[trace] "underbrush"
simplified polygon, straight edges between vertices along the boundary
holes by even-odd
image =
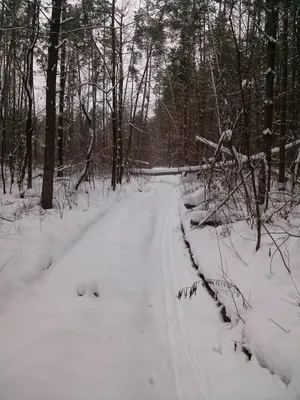
[[[300,393],[300,366],[299,362],[300,346],[300,269],[299,261],[300,223],[299,187],[287,184],[285,192],[278,189],[275,179],[269,197],[267,210],[264,204],[260,206],[260,216],[256,215],[255,200],[249,189],[247,197],[242,186],[237,188],[236,175],[230,179],[225,174],[217,173],[209,188],[206,176],[199,177],[190,175],[182,178],[182,204],[180,208],[181,217],[185,238],[188,243],[195,263],[199,269],[198,275],[205,279],[206,284],[225,309],[230,321],[233,343],[239,343],[257,359],[261,366],[268,369],[272,374],[277,374],[299,397]],[[203,281],[197,281],[188,288],[184,288],[178,293],[179,298],[195,296],[197,292],[197,285]],[[261,235],[259,248],[257,249],[258,234]],[[260,233],[257,229],[258,218],[261,225]]]

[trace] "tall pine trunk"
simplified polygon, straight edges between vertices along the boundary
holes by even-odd
[[[56,87],[59,37],[62,0],[52,0],[52,13],[51,18],[49,39],[47,72],[46,85],[46,119],[45,140],[44,169],[42,190],[41,199],[41,206],[45,209],[50,209],[53,205],[53,182],[54,176],[55,154],[56,121]]]
[[[38,21],[39,15],[39,4],[38,0],[34,0],[32,4],[28,2],[28,8],[32,16],[32,20],[31,27],[32,31],[30,41],[30,46],[27,53],[26,66],[26,77],[24,81],[25,89],[27,95],[28,103],[28,107],[26,125],[26,143],[27,165],[27,187],[32,189],[32,147],[33,125],[33,108],[34,96],[33,73],[34,50],[38,35],[38,31],[39,25]]]
[[[64,153],[64,136],[65,124],[64,105],[66,78],[65,64],[66,62],[66,44],[65,39],[66,38],[62,37],[63,43],[61,47],[60,60],[60,81],[59,104],[59,108],[58,131],[57,153],[58,159],[58,171],[57,173],[58,177],[63,177]],[[65,0],[63,0],[62,9],[63,7],[62,14],[62,19],[65,20],[65,11],[66,7]]]
[[[112,94],[112,110],[111,114],[112,120],[113,147],[112,173],[111,181],[111,185],[114,191],[116,189],[117,177],[117,159],[118,151],[117,147],[118,143],[118,132],[117,109],[117,99],[116,76],[116,41],[115,18],[115,4],[116,0],[112,0],[111,21],[111,33],[112,55],[112,70],[111,74]]]
[[[276,39],[278,20],[278,7],[277,0],[267,0],[265,8],[266,17],[265,32],[267,37],[266,58],[266,68],[265,77],[266,81],[264,107],[264,127],[262,143],[262,149],[266,156],[266,165],[262,165],[260,180],[259,200],[262,205],[265,201],[265,207],[268,208],[268,193],[270,189],[271,177],[271,151],[273,139],[273,123],[274,101],[274,88],[275,72],[276,50]]]
[[[283,14],[283,30],[281,44],[282,42],[282,74],[281,97],[281,115],[280,138],[279,167],[279,190],[285,190],[285,166],[286,162],[285,151],[286,138],[287,124],[287,100],[288,78],[288,26],[289,4],[289,0],[284,0]]]
[[[118,141],[117,148],[117,181],[120,185],[122,183],[123,169],[123,88],[124,84],[123,65],[123,16],[121,16],[120,26],[119,47],[119,78],[118,109],[118,134],[117,143]]]

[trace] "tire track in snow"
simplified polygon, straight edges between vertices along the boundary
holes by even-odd
[[[175,380],[177,395],[181,399],[185,399],[192,400],[184,395],[181,382],[179,371],[183,366],[184,361],[191,367],[192,377],[188,374],[189,383],[188,388],[196,382],[199,390],[199,396],[207,400],[213,400],[214,398],[210,387],[199,365],[192,354],[187,344],[185,322],[182,312],[181,306],[176,300],[173,307],[172,304],[176,292],[174,278],[172,271],[172,263],[173,259],[172,250],[172,227],[170,222],[172,209],[169,205],[171,204],[175,191],[173,190],[166,205],[166,209],[162,231],[161,250],[161,264],[163,276],[163,281],[167,323],[168,334],[173,367],[173,371]],[[173,310],[174,320],[170,319]],[[183,347],[184,354],[181,353]],[[176,344],[177,341],[180,345]]]
[[[179,301],[176,301],[176,308],[180,325],[182,335],[182,339],[184,343],[186,353],[194,368],[194,372],[200,386],[203,387],[206,393],[207,399],[211,400],[215,399],[213,393],[209,383],[203,372],[201,367],[189,347],[187,339],[187,328],[186,319],[185,319],[181,304]],[[174,257],[172,251],[172,232],[169,228],[169,244],[168,248],[169,250],[170,268],[175,262]],[[175,286],[174,274],[170,273],[173,288],[173,292],[176,294],[177,290]]]
[[[165,313],[167,324],[167,329],[169,345],[171,357],[172,366],[175,384],[177,399],[181,400],[183,397],[178,371],[180,363],[176,354],[176,347],[174,335],[170,322],[171,308],[170,300],[168,295],[166,286],[168,277],[165,266],[164,255],[164,247],[165,239],[166,227],[168,212],[168,206],[170,203],[173,193],[172,191],[165,208],[163,227],[161,233],[161,245],[160,254],[162,278],[163,283],[164,299]]]

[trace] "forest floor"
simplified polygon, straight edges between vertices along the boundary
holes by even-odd
[[[234,351],[235,332],[229,324],[224,324],[215,302],[201,285],[193,298],[179,301],[176,297],[178,290],[198,280],[182,236],[179,208],[182,195],[177,177],[152,178],[147,184],[129,184],[125,191],[107,195],[106,200],[90,196],[89,203],[69,210],[63,215],[52,213],[35,216],[31,211],[18,222],[3,221],[1,243],[7,262],[0,273],[0,295],[1,299],[0,318],[0,400],[54,400],[177,400],[226,400],[269,400],[296,399],[295,393],[283,383],[279,377],[261,366],[254,355],[250,362],[241,350]],[[198,251],[215,257],[215,248],[209,248],[210,242],[198,241]]]

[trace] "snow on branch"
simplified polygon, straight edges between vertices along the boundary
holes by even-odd
[[[138,164],[147,165],[149,166],[150,164],[150,162],[141,160],[133,159],[129,159],[130,162]]]
[[[63,40],[60,44],[59,43],[56,47],[55,45],[55,49],[57,49],[57,50],[61,48],[66,42],[67,44],[67,38],[66,38],[64,39]]]
[[[263,131],[263,135],[272,135],[272,131],[268,128]]]
[[[287,150],[293,147],[298,145],[299,143],[300,145],[300,139],[298,139],[285,145],[285,150]],[[279,153],[280,149],[279,147],[274,147],[276,148],[271,149],[271,152],[272,154]]]
[[[206,138],[200,136],[196,136],[196,140],[201,142],[215,149],[219,148],[217,147],[219,146],[215,143],[206,139]],[[240,153],[236,152],[236,156],[238,157],[241,162],[247,162],[248,158],[244,155]],[[220,151],[226,154],[231,155],[233,155],[232,154],[231,150],[226,147],[222,146],[221,148],[220,146]]]
[[[271,67],[269,67],[267,71],[265,73],[266,77],[268,75],[275,75],[274,69],[273,71]]]
[[[273,36],[269,35],[254,21],[254,24],[259,31],[266,37],[269,42],[276,44],[278,40],[279,39],[275,39]]]
[[[235,187],[227,196],[224,200],[220,202],[218,206],[211,212],[206,215],[199,223],[198,226],[200,227],[204,225],[210,218],[214,216],[217,212],[233,195],[239,188],[239,187],[243,185],[245,183],[242,181],[240,181]],[[245,182],[250,176],[251,174],[251,170],[244,178]]]
[[[217,149],[219,145],[202,137],[198,135],[197,134],[196,139],[196,140],[201,142],[215,149]],[[285,150],[287,150],[300,144],[300,139],[298,139],[285,145]],[[262,159],[265,155],[262,151],[251,156],[250,157],[250,161]],[[248,161],[248,157],[246,155],[236,152],[236,156],[238,157],[240,162],[244,162],[243,163]],[[223,146],[220,149],[223,153],[231,155],[231,150]],[[271,154],[275,154],[279,153],[280,149],[279,147],[275,147],[271,149]]]
[[[62,21],[61,21],[60,25],[62,26],[64,24],[74,20],[76,18],[74,17],[70,17],[66,19]]]
[[[186,166],[182,167],[164,168],[159,168],[159,167],[147,169],[145,168],[132,168],[128,170],[130,174],[139,175],[151,175],[155,176],[166,175],[174,175],[184,173],[198,173],[207,170],[211,168],[211,164],[204,164],[206,165]],[[221,151],[224,153],[232,156],[232,151],[234,155],[235,160],[224,162],[216,163],[215,166],[218,167],[224,167],[228,166],[233,165],[238,161],[238,163],[245,163],[248,161],[248,157],[240,153],[233,147],[233,150],[228,149],[227,147],[221,146]],[[200,136],[196,136],[196,140],[201,142],[215,149],[218,149],[218,144]],[[266,155],[262,152],[252,155],[250,158],[251,161],[258,161],[262,160]],[[300,144],[300,139],[296,140],[296,141],[288,143],[285,147],[286,151],[287,150],[299,144]],[[279,147],[276,147],[271,150],[272,155],[273,154],[279,153]],[[138,162],[142,164],[146,163],[145,161],[141,162],[141,160],[132,160],[132,162]],[[247,175],[241,180],[247,180]],[[299,161],[300,159],[300,148],[299,150]]]
[[[225,130],[222,134],[219,142],[230,142],[232,139],[232,135],[233,133],[231,129],[226,129],[228,130]]]

